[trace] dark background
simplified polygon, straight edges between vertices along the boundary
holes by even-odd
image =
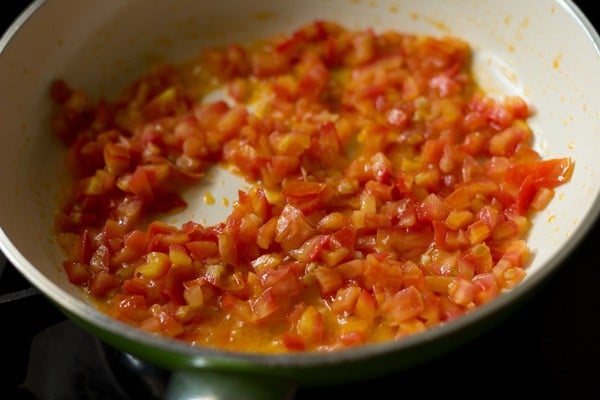
[[[428,363],[397,374],[363,382],[323,388],[301,388],[297,394],[296,399],[319,399],[332,398],[361,399],[368,396],[398,398],[409,396],[424,396],[428,398],[519,398],[534,397],[538,399],[600,399],[600,331],[597,327],[600,314],[600,263],[597,252],[600,244],[600,223],[597,223],[590,235],[532,299],[493,329],[458,349],[435,359]],[[0,350],[0,361],[3,365],[0,374],[0,399],[35,398],[20,386],[24,379],[30,352],[29,339],[24,339],[19,330],[19,324],[26,320],[35,320],[33,330],[66,319],[50,305],[38,300],[27,300],[19,309],[0,313]],[[0,0],[1,33],[31,1],[21,0]],[[53,394],[36,398],[36,400],[76,400],[123,399],[104,388],[102,394],[72,397]],[[600,15],[592,10],[593,2],[576,1],[578,5],[596,27],[600,29]],[[12,281],[19,281],[18,273],[9,271]],[[75,378],[68,384],[81,385]],[[84,382],[95,378],[85,376]],[[27,283],[23,281],[19,284],[26,288]],[[26,315],[18,310],[27,310]]]

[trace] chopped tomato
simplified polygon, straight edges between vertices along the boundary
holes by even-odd
[[[568,157],[545,159],[531,146],[535,132],[526,124],[531,108],[520,96],[492,97],[482,91],[473,77],[469,44],[460,38],[421,36],[390,31],[379,34],[372,29],[350,30],[329,21],[314,21],[289,34],[281,34],[250,44],[236,43],[210,48],[186,63],[158,65],[125,88],[117,101],[93,100],[84,90],[71,88],[65,80],[55,80],[49,93],[57,108],[51,128],[66,148],[66,164],[74,179],[67,197],[56,213],[56,237],[66,253],[62,265],[69,282],[80,287],[107,314],[146,331],[194,344],[247,352],[329,351],[387,340],[399,340],[461,316],[492,300],[524,280],[531,255],[525,239],[536,213],[551,203],[557,186],[570,182],[575,163]],[[215,163],[224,164],[248,181],[250,190],[240,190],[227,219],[210,227],[193,220],[176,226],[161,221],[162,216],[186,208],[181,191],[206,179],[206,168]],[[226,89],[229,101],[202,98],[218,86]]]

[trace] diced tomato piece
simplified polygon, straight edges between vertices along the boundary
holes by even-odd
[[[365,270],[366,266],[366,261],[363,259],[354,259],[356,260],[351,260],[341,264],[337,266],[337,269],[345,279],[353,279],[358,277],[362,275]]]
[[[88,266],[82,263],[73,261],[63,261],[63,267],[65,271],[70,282],[74,284],[79,285],[86,283],[90,277],[90,272]]]
[[[107,143],[104,147],[104,161],[107,169],[110,174],[115,175],[119,175],[128,170],[130,165],[131,160],[131,156],[129,150],[126,146],[118,144],[111,143]]]
[[[184,283],[185,288],[183,294],[186,303],[190,306],[194,308],[200,308],[205,304],[203,291],[202,286],[202,281],[197,279],[198,280],[189,281]]]
[[[138,167],[131,176],[128,183],[128,189],[134,194],[142,199],[150,201],[154,198],[154,192],[152,186],[144,168]]]
[[[330,72],[320,59],[321,58],[309,54],[300,61],[299,67],[301,71],[298,81],[298,89],[301,95],[308,96],[316,96],[320,95],[327,85],[330,77]]]
[[[429,288],[434,292],[438,293],[447,294],[449,290],[449,285],[454,281],[454,277],[450,276],[429,275],[425,276],[425,280]]]
[[[123,319],[127,321],[132,321],[136,323],[139,323],[151,316],[148,306],[144,297],[140,295],[132,295],[130,296],[124,296],[120,301],[116,302],[118,311],[118,318]]]
[[[320,285],[322,293],[325,294],[331,293],[335,291],[342,286],[343,282],[341,274],[335,269],[330,268],[326,267],[317,267],[314,272],[317,280]]]
[[[172,265],[164,275],[160,281],[160,286],[161,294],[168,297],[175,305],[183,305],[186,303],[183,295],[185,282],[196,278],[196,272],[194,266],[176,265]]]
[[[216,242],[207,240],[199,240],[185,243],[185,246],[189,251],[192,257],[198,260],[204,260],[208,258],[217,256],[219,254],[218,245]]]
[[[287,350],[294,351],[302,351],[306,349],[306,347],[303,338],[299,334],[295,333],[286,332],[282,337],[282,341]]]
[[[291,205],[286,205],[282,211],[278,220],[277,221],[275,241],[281,244],[281,245],[284,250],[290,250],[297,247],[316,232],[315,230],[308,222],[301,211]]]
[[[424,302],[421,294],[413,285],[397,292],[394,296],[389,299],[382,304],[380,309],[383,317],[392,324],[398,324],[417,316],[424,310]]]
[[[354,310],[354,314],[358,317],[368,322],[369,324],[373,322],[377,312],[377,305],[376,301],[372,295],[367,291],[363,289],[358,296],[355,306]]]
[[[322,339],[324,334],[324,329],[323,318],[320,312],[314,306],[307,306],[297,323],[297,331],[304,343],[309,344],[319,343]]]
[[[434,194],[430,194],[422,202],[417,209],[418,216],[420,220],[424,221],[445,220],[449,213],[449,209],[444,203],[438,196]]]
[[[92,295],[96,297],[101,297],[108,293],[111,290],[119,287],[121,283],[119,279],[113,275],[105,271],[99,271],[101,272],[94,273],[90,281],[89,288]]]
[[[529,128],[523,123],[521,124],[516,124],[493,136],[490,140],[490,153],[496,156],[509,156],[513,155],[518,145],[529,140],[531,133]]]
[[[361,288],[357,286],[347,286],[349,287],[340,288],[337,292],[335,296],[333,301],[332,308],[336,313],[340,314],[347,313],[351,313],[354,311],[356,303],[359,297],[361,292]]]
[[[449,296],[455,303],[463,306],[467,306],[474,301],[477,290],[477,286],[470,281],[462,278],[456,278],[449,284],[448,288],[448,292]]]
[[[301,282],[299,280],[297,274],[301,271],[298,271],[298,264],[285,264],[265,271],[261,277],[261,281],[266,288],[271,287],[273,295],[280,297],[291,297],[301,293],[303,287]]]
[[[157,279],[165,275],[171,266],[171,262],[168,255],[160,252],[152,252],[147,254],[145,263],[141,265],[136,268],[136,274],[142,275],[150,279]]]
[[[489,237],[491,231],[487,224],[482,220],[477,220],[468,226],[467,231],[467,235],[471,244],[477,244],[482,242]]]
[[[276,312],[280,307],[280,306],[274,296],[271,288],[268,288],[254,301],[251,304],[251,308],[257,320],[263,320]]]
[[[227,293],[222,296],[221,305],[223,311],[233,314],[240,319],[245,322],[253,322],[255,319],[252,309],[249,303],[233,295]]]
[[[494,267],[492,271],[495,276],[499,286],[503,288],[512,288],[524,278],[526,274],[523,268],[519,267],[512,266],[510,262],[505,259],[501,259]]]

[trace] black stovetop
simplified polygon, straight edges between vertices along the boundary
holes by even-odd
[[[342,398],[421,396],[429,398],[525,398],[531,396],[546,399],[600,399],[600,330],[596,327],[600,313],[600,261],[596,256],[597,245],[600,241],[600,221],[589,236],[536,295],[508,318],[486,333],[458,349],[439,357],[424,365],[376,379],[342,385],[298,389],[296,400]],[[0,350],[0,356],[3,366],[0,376],[0,399],[63,400],[115,400],[160,399],[169,372],[146,365],[141,375],[129,368],[128,356],[106,345],[82,330],[62,314],[29,284],[0,253]],[[0,1],[1,33],[30,1],[26,0]],[[592,2],[576,2],[596,26],[600,26],[600,18],[591,11]]]

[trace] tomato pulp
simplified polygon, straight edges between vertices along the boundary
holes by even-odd
[[[104,313],[147,331],[198,345],[248,352],[328,351],[375,342],[397,340],[450,321],[496,298],[523,280],[530,255],[525,237],[534,215],[552,200],[556,187],[569,181],[574,165],[569,158],[543,160],[533,147],[529,105],[520,97],[492,98],[479,88],[470,69],[471,49],[461,38],[421,36],[392,31],[350,30],[329,21],[314,21],[287,35],[278,35],[250,44],[235,44],[207,49],[188,63],[158,66],[131,84],[116,101],[92,101],[89,95],[59,79],[52,84],[51,95],[57,107],[52,130],[68,146],[67,163],[74,181],[56,216],[57,239],[67,253],[63,266],[69,280],[92,297]],[[160,221],[160,215],[187,207],[179,190],[202,180],[209,165],[223,162],[254,185],[240,193],[227,220],[209,227],[193,220],[176,227]],[[202,101],[218,87],[226,88],[227,100]]]

